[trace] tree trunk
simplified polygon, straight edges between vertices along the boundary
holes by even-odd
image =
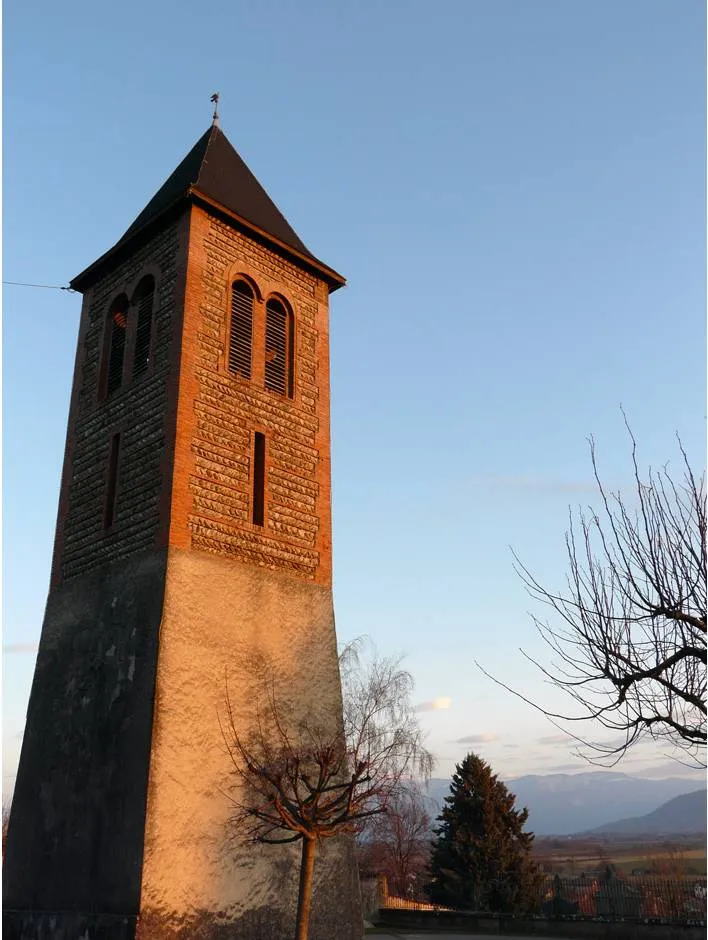
[[[303,838],[298,904],[296,935],[296,940],[308,940],[310,911],[311,907],[314,867],[316,852],[316,840],[312,838]]]

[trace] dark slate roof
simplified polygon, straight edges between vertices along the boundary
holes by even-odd
[[[204,196],[251,225],[262,234],[295,251],[301,260],[311,260],[318,269],[323,269],[332,289],[345,283],[343,277],[312,255],[281,213],[218,126],[212,125],[202,136],[137,217],[114,247],[72,281],[79,290],[95,271],[106,260],[168,211],[191,196]]]
[[[129,238],[161,214],[192,187],[303,254],[313,257],[220,129],[215,125],[207,130],[131,225],[120,241]]]

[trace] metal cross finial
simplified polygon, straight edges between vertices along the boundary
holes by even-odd
[[[213,120],[213,124],[217,126],[219,121],[218,109],[219,97],[220,97],[218,91],[211,96],[210,100],[214,105]]]

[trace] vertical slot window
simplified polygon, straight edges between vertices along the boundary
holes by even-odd
[[[253,471],[252,514],[252,523],[259,526],[264,526],[265,496],[265,450],[266,446],[265,435],[260,432],[255,432],[254,438]]]
[[[132,374],[134,379],[147,370],[150,359],[153,323],[154,289],[154,278],[148,277],[139,286],[134,299],[134,303],[137,308],[137,322]]]
[[[119,462],[120,440],[120,434],[117,433],[112,436],[109,450],[104,510],[104,529],[110,529],[115,521],[117,505],[117,483]]]
[[[267,389],[292,398],[293,344],[292,315],[280,300],[272,299],[266,305],[265,385]]]
[[[233,284],[232,290],[230,331],[228,357],[228,366],[231,373],[240,375],[247,379],[251,379],[252,342],[254,294],[249,285],[242,281],[238,281]]]
[[[110,396],[121,387],[123,380],[124,363],[126,340],[128,309],[127,298],[121,298],[113,307],[110,315],[109,330],[109,344],[107,360],[105,392],[106,396]]]

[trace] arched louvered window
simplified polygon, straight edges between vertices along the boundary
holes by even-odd
[[[137,322],[135,338],[135,345],[132,374],[134,379],[147,370],[150,360],[153,323],[153,312],[154,304],[155,284],[153,276],[148,276],[140,282],[134,296],[133,303],[137,308]]]
[[[112,304],[109,316],[107,362],[105,374],[105,395],[110,396],[122,386],[127,327],[128,307],[128,299],[123,295]]]
[[[250,286],[245,281],[236,281],[232,287],[230,336],[229,337],[228,364],[229,372],[251,379],[252,342],[254,294]]]
[[[265,381],[265,388],[292,398],[293,390],[293,319],[291,313],[279,299],[270,299],[266,305]]]

